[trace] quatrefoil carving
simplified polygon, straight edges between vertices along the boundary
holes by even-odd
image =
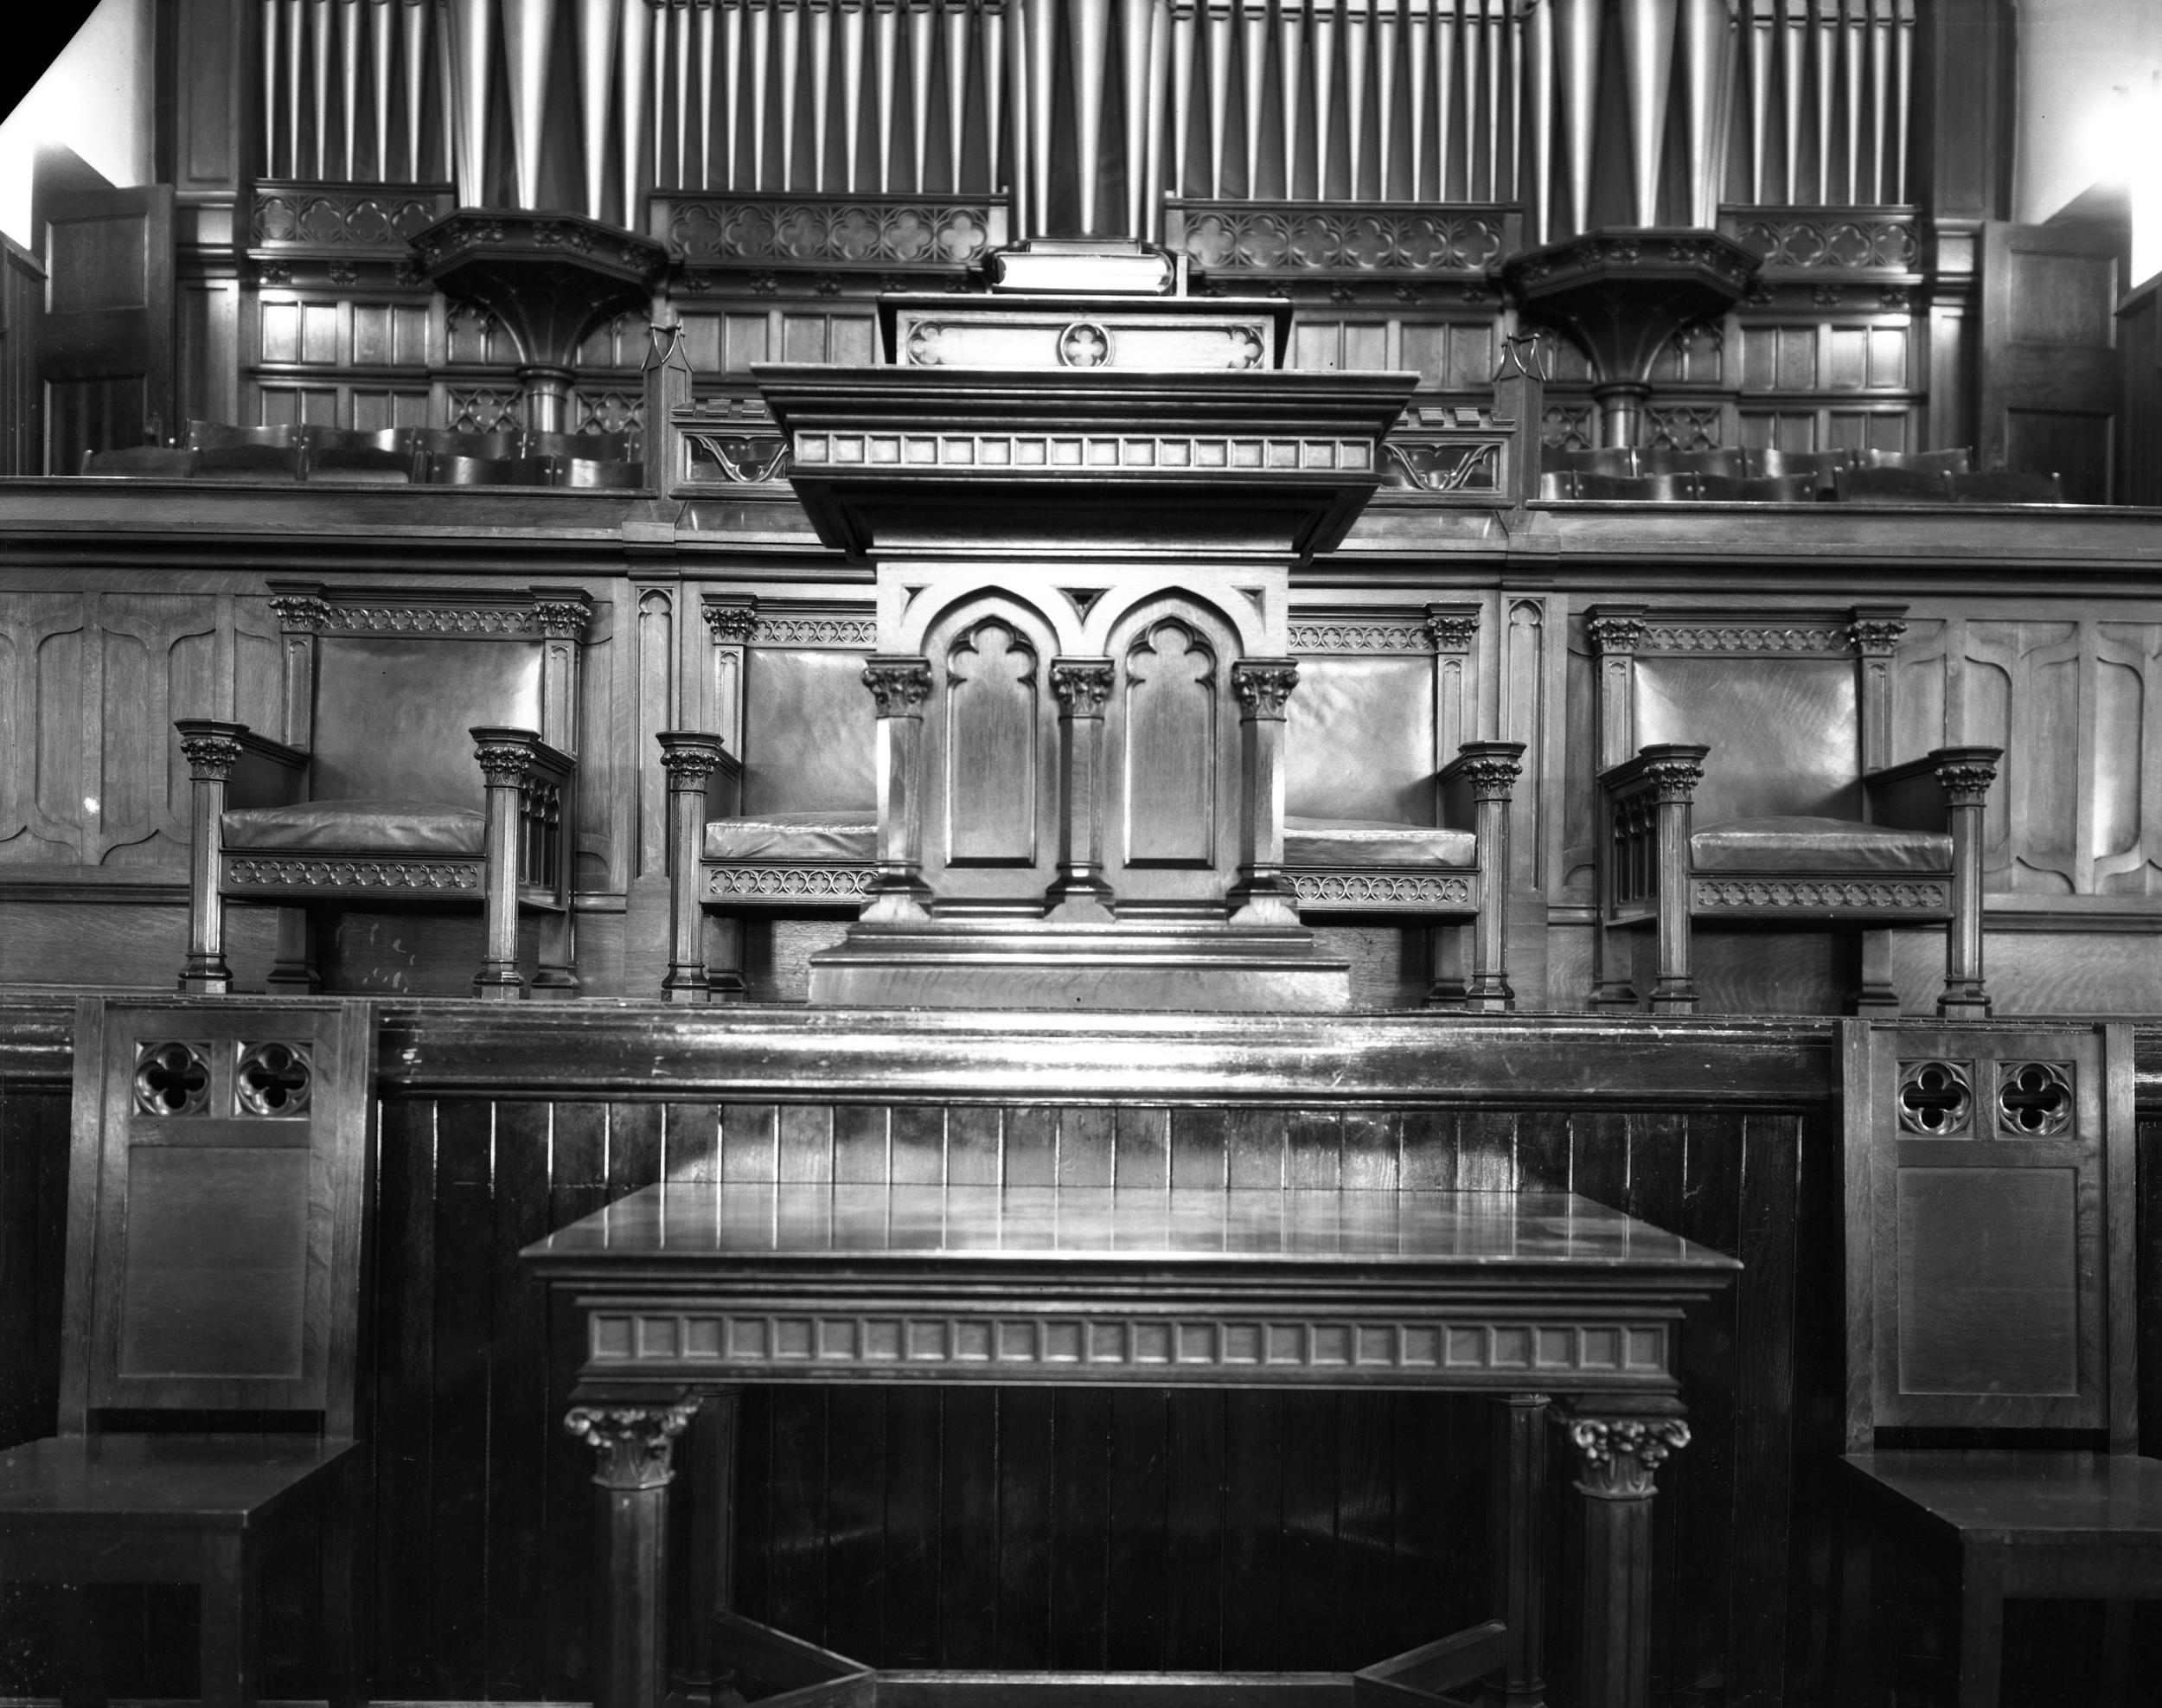
[[[2006,1063],[2001,1071],[1998,1097],[2000,1129],[2008,1135],[2026,1138],[2046,1138],[2061,1134],[2069,1127],[2074,1106],[2068,1065],[2052,1062]]]
[[[161,1116],[198,1115],[207,1110],[210,1081],[208,1064],[196,1046],[180,1041],[140,1046],[134,1078],[135,1105],[139,1113]]]
[[[1903,1130],[1929,1137],[1959,1136],[1968,1131],[1973,1104],[1970,1076],[1965,1064],[1933,1060],[1902,1063],[1898,1118]]]
[[[268,1042],[248,1046],[241,1056],[236,1075],[236,1093],[242,1113],[269,1117],[290,1117],[307,1111],[312,1087],[312,1067],[304,1046],[280,1042]]]

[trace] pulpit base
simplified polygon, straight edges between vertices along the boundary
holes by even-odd
[[[1350,1008],[1350,963],[1314,955],[1311,932],[1302,927],[1267,930],[1127,924],[1063,927],[970,921],[968,924],[904,928],[854,925],[842,944],[810,957],[809,1000],[813,1006],[835,1006],[1282,1013],[1334,1013]]]

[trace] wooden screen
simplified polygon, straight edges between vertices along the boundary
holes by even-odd
[[[172,189],[163,185],[122,189],[75,186],[52,195],[43,213],[48,278],[38,360],[45,395],[48,450],[48,473],[77,474],[85,451],[156,443],[179,425],[171,419],[173,342]]]
[[[86,1000],[79,1008],[62,1427],[81,1430],[86,1409],[323,1411],[332,1430],[350,1430],[360,1238],[372,1078],[372,1037],[366,1004],[279,1005],[259,1008]]]
[[[2127,1215],[2128,1165],[2118,1166],[2129,1136],[2129,1037],[2121,1027],[1967,1031],[1929,1027],[1865,1027],[1857,1022],[1848,1078],[1847,1155],[1850,1434],[1859,1449],[1877,1426],[2114,1429],[2113,1411],[2130,1390],[2128,1372],[2113,1379],[2113,1337],[2128,1341],[2129,1288],[2112,1285],[2110,1222]]]
[[[2121,235],[2112,228],[2076,224],[2018,226],[1991,221],[1984,227],[1978,467],[2060,474],[2066,501],[2097,504],[2109,502],[2113,440],[2120,383],[2115,347]]]

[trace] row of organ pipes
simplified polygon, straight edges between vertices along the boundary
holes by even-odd
[[[1159,236],[1164,194],[1201,199],[1524,202],[1533,242],[1592,225],[1608,56],[1617,55],[1628,146],[1626,223],[1711,226],[1722,201],[1839,207],[1902,202],[1907,187],[1915,0],[260,0],[265,176],[330,182],[454,182],[462,203],[543,207],[543,144],[558,103],[575,102],[581,183],[557,203],[635,224],[643,189],[851,195],[1010,194],[1020,233],[1066,230]],[[1685,207],[1661,191],[1669,106],[1679,101],[1685,145]],[[511,159],[489,157],[496,100],[507,102]],[[1102,206],[1098,184],[1116,179],[1123,203]],[[1054,178],[1071,181],[1066,204],[1054,210]]]

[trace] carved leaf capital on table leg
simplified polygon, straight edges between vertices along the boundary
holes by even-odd
[[[1568,1418],[1566,1433],[1580,1460],[1575,1487],[1590,1497],[1603,1500],[1648,1500],[1655,1494],[1654,1471],[1673,1453],[1686,1446],[1691,1438],[1686,1422],[1678,1417],[1597,1417],[1577,1414]]]
[[[659,1405],[573,1406],[565,1418],[566,1431],[596,1449],[597,1467],[592,1481],[604,1489],[641,1490],[663,1488],[673,1478],[673,1442],[688,1426],[698,1408],[695,1401]]]

